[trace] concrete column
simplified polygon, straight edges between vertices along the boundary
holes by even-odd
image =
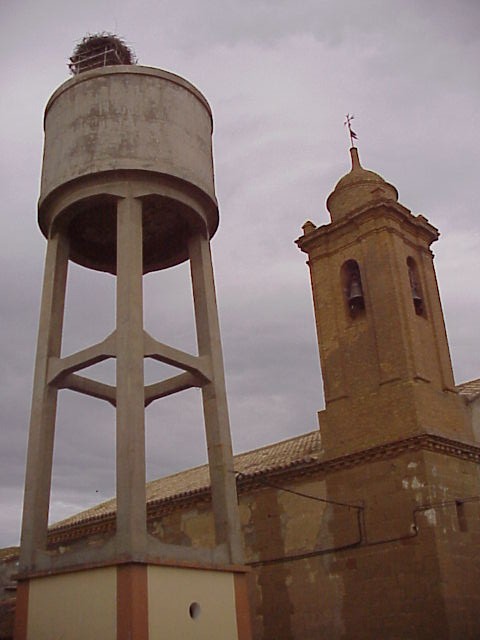
[[[61,351],[67,273],[68,269],[68,241],[62,233],[58,232],[48,238],[47,246],[35,366],[26,474],[21,543],[20,568],[23,570],[34,567],[36,550],[46,550],[50,498],[57,397],[57,390],[54,385],[48,385],[48,366],[50,357],[60,357]]]
[[[225,386],[223,360],[211,255],[209,241],[199,234],[189,240],[189,251],[196,323],[198,350],[200,356],[207,356],[211,359],[212,381],[202,388],[203,406],[208,454],[216,537],[217,544],[225,544],[229,550],[231,563],[243,563],[243,547],[241,539],[229,422],[228,409]]]
[[[117,548],[120,553],[132,554],[144,551],[146,546],[146,496],[144,400],[143,296],[142,225],[142,204],[140,200],[128,197],[119,201],[117,208],[117,318],[116,336],[117,354],[117,405],[116,409],[117,437],[116,483],[117,487]]]

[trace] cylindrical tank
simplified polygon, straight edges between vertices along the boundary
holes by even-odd
[[[142,199],[144,227],[144,272],[179,264],[188,257],[186,246],[191,231],[201,226],[210,238],[218,227],[218,210],[215,196],[212,151],[212,114],[206,99],[193,85],[176,75],[159,69],[134,65],[120,65],[100,68],[82,73],[62,84],[50,98],[45,111],[45,139],[38,223],[46,236],[52,225],[60,223],[67,226],[73,260],[87,267],[115,273],[115,214],[117,199],[131,195]]]

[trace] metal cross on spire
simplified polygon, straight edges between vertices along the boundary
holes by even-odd
[[[358,137],[356,133],[352,130],[351,123],[354,118],[354,114],[349,114],[347,113],[345,117],[346,117],[344,124],[348,129],[349,135],[350,137],[351,147],[355,147],[354,140],[358,140]]]

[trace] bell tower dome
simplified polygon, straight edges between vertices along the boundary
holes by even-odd
[[[380,175],[361,166],[357,147],[351,147],[350,152],[352,166],[351,171],[341,178],[337,183],[333,191],[327,199],[327,208],[330,212],[332,223],[352,214],[356,210],[367,205],[380,198],[398,201],[398,193],[395,187],[384,180]]]
[[[350,148],[352,170],[341,178],[326,201],[332,222],[318,227],[307,221],[303,228],[305,234],[297,240],[298,247],[308,255],[324,386],[326,409],[318,414],[326,454],[342,455],[353,451],[426,432],[471,440],[463,405],[456,393],[442,311],[430,247],[440,234],[423,215],[414,215],[399,202],[397,189],[377,174],[361,167],[357,148]]]

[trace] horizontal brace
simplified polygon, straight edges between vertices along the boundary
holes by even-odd
[[[149,385],[145,387],[145,406],[148,406],[153,401],[193,387],[201,387],[208,382],[193,374],[188,372],[175,376],[154,384]]]
[[[81,376],[74,374],[70,374],[62,378],[58,388],[67,389],[74,391],[93,397],[104,400],[116,407],[116,387],[109,385]]]
[[[212,375],[210,369],[210,359],[206,356],[195,356],[162,343],[156,340],[144,330],[144,356],[184,370],[193,374],[201,376],[207,382],[212,381]]]
[[[63,358],[50,358],[49,362],[48,379],[48,383],[56,383],[65,376],[103,361],[116,356],[115,331],[102,341],[94,345]]]

